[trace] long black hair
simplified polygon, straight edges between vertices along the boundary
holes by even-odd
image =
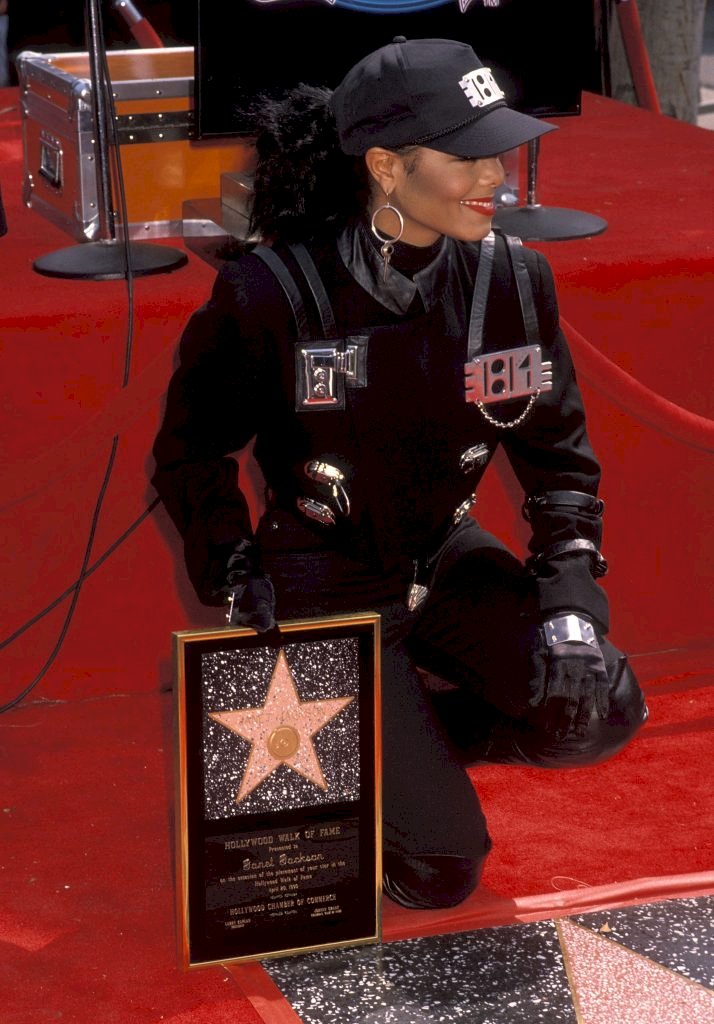
[[[301,84],[279,99],[264,97],[253,113],[256,125],[256,147],[258,159],[254,182],[254,195],[251,214],[251,232],[266,240],[292,242],[307,239],[325,230],[336,231],[348,220],[365,210],[369,196],[368,176],[363,158],[346,156],[340,148],[335,121],[330,106],[330,89]]]

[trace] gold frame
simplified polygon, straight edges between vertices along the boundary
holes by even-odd
[[[381,711],[380,616],[372,611],[318,618],[286,621],[279,624],[280,635],[287,642],[309,642],[352,631],[367,647],[371,627],[370,659],[373,667],[372,714],[370,723],[374,752],[372,768],[374,783],[374,912],[370,919],[369,933],[359,937],[317,941],[308,945],[261,949],[245,953],[200,959],[192,953],[190,884],[192,873],[190,851],[192,826],[188,795],[191,769],[187,740],[187,652],[199,644],[225,641],[232,650],[241,650],[236,641],[249,640],[252,647],[277,649],[282,646],[273,640],[262,643],[260,635],[248,628],[225,628],[176,632],[172,634],[175,671],[175,749],[176,821],[175,829],[177,876],[176,880],[178,953],[181,966],[188,970],[200,967],[239,963],[286,956],[326,949],[381,942],[382,866],[381,780],[382,758],[381,735]],[[360,668],[359,691],[362,695],[364,682]]]

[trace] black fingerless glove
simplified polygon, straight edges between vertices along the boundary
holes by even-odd
[[[571,613],[558,615],[546,621],[538,632],[538,640],[531,656],[532,671],[530,704],[534,707],[542,706],[555,736],[560,739],[572,732],[575,736],[583,736],[594,711],[602,720],[608,717],[610,682],[601,649],[591,624],[580,616]]]

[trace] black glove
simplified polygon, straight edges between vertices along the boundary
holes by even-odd
[[[268,575],[244,577],[241,583],[228,590],[229,611],[227,617],[230,626],[247,626],[258,632],[263,633],[275,628],[275,595],[273,585]]]
[[[538,631],[539,637],[531,656],[532,666],[531,688],[533,692],[529,703],[534,707],[542,706],[556,738],[563,738],[569,733],[583,737],[594,710],[602,720],[608,717],[610,681],[600,647],[591,624],[580,616],[571,613],[558,615],[546,621]]]
[[[244,540],[238,543],[227,561],[225,583],[222,589],[229,607],[227,617],[228,624],[232,626],[246,626],[262,633],[276,628],[275,611],[276,602],[274,589],[270,577],[262,572],[256,546]]]

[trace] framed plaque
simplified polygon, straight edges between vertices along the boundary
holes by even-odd
[[[379,615],[361,614],[286,622],[269,639],[246,628],[175,632],[177,759],[177,885],[181,963],[185,967],[275,957],[318,949],[380,941],[381,853],[379,647]]]

